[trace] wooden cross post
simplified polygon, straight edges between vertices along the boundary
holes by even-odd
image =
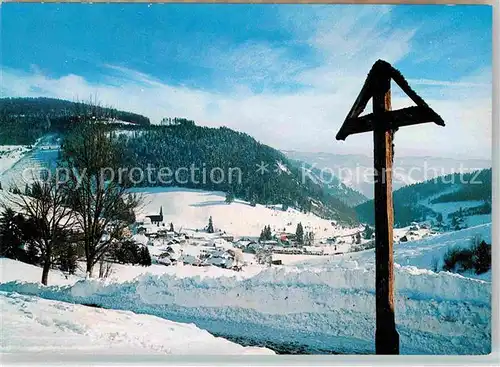
[[[444,122],[410,87],[402,75],[388,63],[382,60],[378,60],[371,69],[361,91],[336,137],[337,140],[345,140],[348,135],[364,132],[373,131],[375,180],[374,189],[375,215],[375,243],[376,277],[375,281],[376,295],[376,319],[375,348],[377,354],[399,354],[399,335],[396,329],[394,309],[394,277],[393,254],[393,222],[394,224],[392,188],[393,141],[394,133],[399,127],[428,122],[433,122],[444,127]],[[395,81],[406,94],[414,101],[417,106],[391,111],[391,80]],[[360,117],[371,97],[373,101],[373,113]]]

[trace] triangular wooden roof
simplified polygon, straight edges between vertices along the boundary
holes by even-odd
[[[398,110],[386,112],[383,117],[388,129],[396,129],[402,126],[405,126],[428,122],[433,122],[441,126],[445,126],[443,119],[433,110],[426,103],[410,86],[402,74],[389,63],[383,60],[378,60],[371,69],[359,94],[336,137],[337,140],[345,140],[347,136],[357,133],[372,131],[378,118],[372,113],[362,117],[359,117],[366,107],[368,102],[373,96],[377,81],[382,77],[390,77],[416,105],[415,107],[409,107]]]

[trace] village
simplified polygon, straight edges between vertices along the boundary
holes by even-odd
[[[212,217],[207,218],[207,226],[195,229],[182,227],[177,228],[173,222],[168,222],[163,215],[163,208],[159,207],[159,214],[140,215],[132,227],[132,240],[148,247],[153,263],[168,266],[179,264],[204,267],[213,266],[240,272],[245,266],[260,265],[270,266],[289,265],[304,260],[321,256],[332,256],[372,249],[375,245],[373,228],[367,225],[348,229],[346,234],[344,230],[337,235],[319,237],[317,234],[317,229],[307,225],[303,228],[302,223],[289,223],[284,227],[265,225],[260,235],[256,232],[254,236],[238,236],[214,225]],[[439,234],[439,229],[434,227],[429,223],[412,223],[411,226],[395,230],[394,239],[396,243],[411,241]],[[333,227],[338,225],[334,222],[330,222]],[[295,225],[296,231],[291,231]]]

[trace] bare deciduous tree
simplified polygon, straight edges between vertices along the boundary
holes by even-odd
[[[67,192],[61,184],[57,181],[55,177],[43,179],[37,179],[29,185],[29,196],[20,194],[11,196],[10,200],[12,205],[13,203],[32,225],[29,235],[31,242],[39,252],[43,268],[41,281],[46,286],[48,282],[49,271],[54,261],[57,257],[62,247],[69,243],[72,232],[72,227],[74,223],[74,213],[67,205],[68,201]]]
[[[100,109],[92,105],[86,111],[79,111],[78,120],[66,138],[63,144],[63,159],[65,163],[68,176],[67,186],[70,192],[71,207],[78,213],[76,217],[82,232],[82,240],[85,252],[86,262],[86,271],[91,277],[94,265],[99,262],[114,243],[121,240],[124,236],[124,231],[133,220],[134,216],[133,211],[139,203],[137,196],[127,193],[126,182],[122,181],[120,176],[121,162],[121,154],[117,149],[106,123],[107,118],[99,115]]]

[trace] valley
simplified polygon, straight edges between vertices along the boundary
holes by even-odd
[[[101,355],[131,353],[152,355],[175,354],[209,354],[215,350],[237,355],[287,353],[374,354],[373,340],[375,319],[373,201],[333,175],[325,176],[317,170],[260,143],[245,134],[226,129],[202,128],[180,119],[173,126],[153,127],[105,120],[105,138],[117,142],[118,157],[127,161],[126,169],[167,166],[174,171],[194,163],[209,170],[217,166],[242,168],[243,180],[235,185],[176,181],[167,184],[126,181],[123,195],[133,195],[138,201],[114,246],[94,265],[94,274],[87,272],[84,252],[76,246],[73,269],[54,261],[48,273],[48,285],[40,284],[41,265],[14,258],[1,257],[0,301],[9,314],[1,320],[11,338],[2,341],[1,352],[17,352],[21,349],[36,352],[57,351],[61,344],[68,353],[92,352]],[[458,261],[450,267],[453,252],[477,251],[479,242],[491,248],[491,205],[491,170],[480,171],[481,184],[472,189],[465,183],[425,181],[403,186],[394,192],[396,227],[394,231],[396,287],[396,321],[404,354],[486,354],[490,352],[491,326],[491,271]],[[48,131],[30,145],[0,145],[0,204],[16,209],[11,198],[33,197],[29,189],[34,177],[26,174],[45,169],[54,170],[64,156],[66,133]],[[256,164],[263,162],[275,167],[264,175],[255,174]],[[28,338],[22,330],[32,327],[47,338]],[[101,243],[111,234],[105,230]],[[79,232],[77,223],[71,230]],[[303,181],[304,170],[310,170]]]

